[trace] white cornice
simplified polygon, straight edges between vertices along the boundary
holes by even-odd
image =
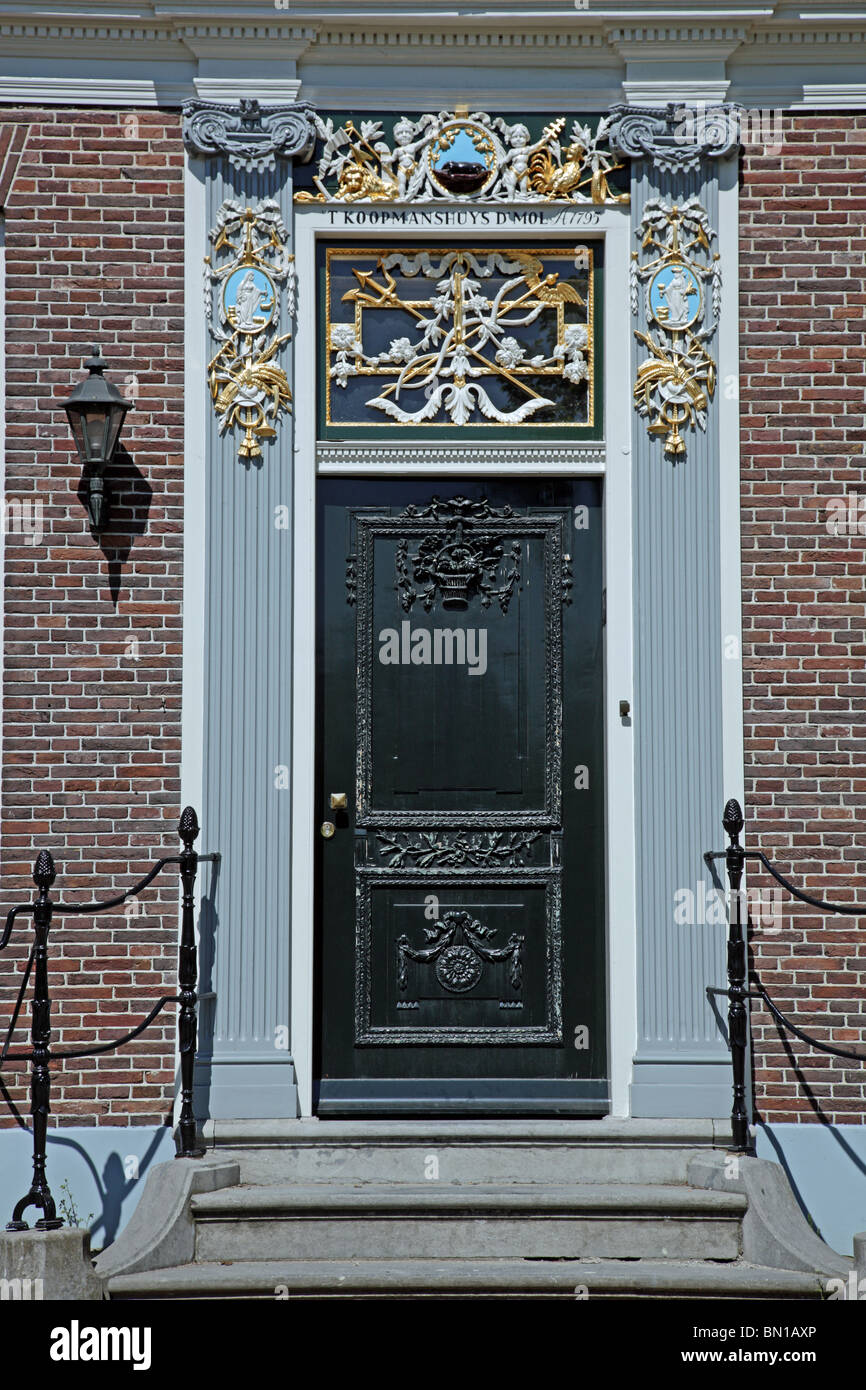
[[[460,6],[448,6],[437,19],[434,4],[412,11],[396,4],[388,12],[366,13],[360,8],[337,15],[325,4],[301,6],[293,0],[290,14],[237,0],[229,7],[216,0],[197,11],[181,5],[141,6],[136,13],[125,13],[121,4],[104,7],[95,1],[66,8],[60,2],[40,14],[38,6],[0,4],[0,38],[39,42],[59,40],[75,43],[178,43],[196,45],[213,41],[221,45],[277,42],[320,47],[388,44],[425,47],[592,48],[608,46],[617,51],[630,44],[666,46],[671,56],[695,45],[707,51],[717,45],[759,44],[824,46],[861,40],[866,36],[866,8],[859,2],[848,11],[828,13],[823,21],[812,9],[799,17],[789,12],[776,19],[779,6],[714,9],[697,2],[686,9],[657,11],[649,23],[646,4],[628,13],[594,4],[586,11],[545,7],[491,7],[475,14],[459,13]]]
[[[612,82],[605,87],[588,91],[570,86],[546,84],[543,90],[520,96],[473,85],[472,91],[479,109],[516,116],[537,112],[546,115],[574,110],[589,114],[607,112],[611,106],[623,100],[621,84]],[[324,86],[304,80],[299,99],[308,101],[323,111],[369,110],[396,115],[406,112],[441,110],[444,103],[442,89],[429,84],[405,86],[383,98],[376,95],[374,102],[370,87],[365,88]]]
[[[610,28],[606,34],[608,41],[619,50],[630,45],[659,45],[670,51],[684,45],[729,51],[737,47],[749,33],[745,26],[679,25],[658,26],[645,24],[626,28]]]
[[[802,100],[792,103],[808,109],[845,109],[866,107],[866,82],[859,83],[813,86],[809,84],[803,84]]]
[[[56,40],[77,43],[93,43],[118,42],[128,44],[164,41],[177,43],[177,31],[171,26],[137,26],[118,24],[106,25],[63,23],[20,22],[2,20],[0,24],[0,38],[40,42]]]
[[[280,103],[300,94],[324,105],[430,110],[449,98],[473,64],[472,99],[490,109],[532,111],[551,105],[598,111],[621,98],[639,104],[693,99],[836,109],[865,103],[859,69],[866,64],[866,0],[768,0],[765,4],[712,5],[702,0],[623,0],[618,5],[589,0],[588,10],[574,10],[574,0],[495,0],[461,4],[461,0],[378,0],[291,0],[288,12],[276,8],[273,0],[55,0],[50,4],[0,0],[0,102],[98,105],[176,105],[196,95],[224,101],[250,95]]]
[[[226,23],[177,24],[172,28],[188,45],[197,47],[217,41],[223,49],[228,41],[263,44],[276,42],[297,44],[301,49],[307,46],[317,37],[318,28],[290,23],[266,23],[259,21],[230,24]]]
[[[0,104],[21,106],[52,105],[125,108],[130,106],[180,108],[185,101],[199,95],[192,81],[163,81],[151,79],[95,79],[84,77],[54,78],[0,77]]]
[[[608,46],[604,31],[566,33],[553,31],[547,32],[497,31],[458,29],[444,29],[439,31],[371,29],[323,29],[318,35],[315,48],[327,51],[339,47],[377,46],[419,48],[442,48],[459,47],[471,49],[504,48],[530,52],[535,49],[602,48]]]
[[[780,47],[789,46],[821,47],[846,46],[852,44],[862,45],[866,39],[866,21],[860,29],[805,30],[780,29],[750,33],[744,41],[747,45]],[[851,17],[847,17],[844,22],[850,26]],[[864,7],[864,17],[866,17],[866,7]]]
[[[780,8],[779,3],[715,5],[699,0],[683,3],[653,4],[653,0],[635,0],[619,5],[590,0],[586,10],[577,10],[573,0],[545,0],[527,5],[526,0],[498,0],[496,4],[456,3],[452,0],[429,0],[425,3],[401,3],[397,0],[382,0],[378,3],[339,3],[335,0],[289,0],[287,5],[277,5],[274,0],[207,0],[203,3],[119,3],[109,0],[62,0],[28,5],[21,0],[0,0],[0,13],[71,20],[106,18],[134,23],[152,20],[179,23],[252,23],[284,18],[293,23],[349,27],[442,29],[442,24],[497,29],[508,27],[526,30],[563,27],[564,23],[593,27],[646,23],[649,14],[654,24],[750,22],[773,18]]]
[[[638,79],[622,82],[623,90],[627,104],[642,106],[662,106],[669,102],[702,102],[708,104],[722,103],[727,100],[730,83],[724,79],[693,80],[673,77],[666,80],[655,81]]]
[[[251,83],[235,77],[199,76],[193,79],[195,96],[203,100],[226,103],[235,102],[250,95]],[[256,98],[267,104],[278,104],[291,103],[298,100],[301,86],[300,79],[288,77],[281,79],[257,79],[255,84]]]

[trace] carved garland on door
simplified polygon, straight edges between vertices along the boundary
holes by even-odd
[[[522,987],[522,958],[526,937],[512,933],[506,946],[498,948],[488,944],[496,934],[496,929],[485,925],[465,911],[450,911],[423,930],[429,944],[426,948],[411,947],[407,934],[400,935],[397,942],[398,985],[402,992],[408,988],[407,959],[422,964],[435,964],[436,977],[442,987],[450,993],[463,993],[473,988],[482,979],[484,963],[510,961],[509,980],[515,992]]]
[[[438,594],[443,609],[465,610],[473,596],[479,595],[481,608],[488,608],[495,598],[503,614],[507,612],[513,592],[520,579],[520,542],[515,538],[507,547],[500,538],[488,531],[475,532],[473,523],[493,517],[488,501],[472,502],[460,497],[444,504],[434,499],[430,506],[418,512],[413,508],[406,509],[410,514],[442,516],[444,528],[424,536],[414,548],[405,537],[396,544],[396,586],[402,608],[408,614],[417,600],[421,600],[425,612],[431,612]],[[511,515],[511,508],[504,508],[501,515]]]
[[[436,873],[434,877],[413,870],[359,869],[356,902],[355,1046],[530,1046],[562,1045],[561,888],[559,868],[516,870],[506,876],[499,870],[481,868],[468,872]],[[488,944],[494,932],[462,909],[450,909],[426,929],[429,947],[413,947],[405,933],[393,943],[398,952],[396,981],[401,1024],[373,1024],[373,931],[372,894],[380,888],[405,888],[410,884],[423,892],[465,891],[470,884],[473,889],[524,888],[543,889],[545,898],[543,938],[536,940],[535,968],[541,973],[541,1017],[530,1023],[520,1021],[527,1006],[523,998],[523,961],[526,939],[523,934],[511,933],[505,946],[497,947]],[[465,994],[481,979],[485,964],[504,963],[515,997],[497,1001],[499,1017],[516,1008],[515,1024],[483,1025],[408,1026],[408,1018],[419,1002],[407,999],[400,975],[411,960],[436,967],[439,983],[452,999]]]
[[[408,613],[420,598],[425,612],[431,612],[438,597],[444,609],[465,610],[473,597],[479,596],[481,608],[489,608],[495,599],[504,615],[508,610],[512,595],[520,580],[521,543],[516,538],[508,545],[490,528],[481,528],[480,523],[515,518],[511,506],[491,510],[488,500],[460,497],[444,500],[434,496],[426,507],[407,506],[402,516],[409,521],[430,518],[444,523],[443,529],[425,534],[414,549],[406,536],[398,541],[395,550],[396,589],[403,609]],[[562,553],[560,587],[562,604],[572,603],[573,573],[571,555]],[[354,605],[357,600],[357,555],[351,553],[346,560],[347,603]]]
[[[527,832],[451,832],[438,830],[415,832],[383,831],[375,837],[377,850],[390,867],[404,867],[411,866],[423,869],[435,867],[456,867],[498,864],[512,867],[525,862],[529,847],[541,838],[541,831]]]

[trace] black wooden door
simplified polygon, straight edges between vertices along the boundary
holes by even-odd
[[[598,481],[323,480],[319,490],[317,857],[319,1036],[318,1113],[442,1114],[603,1113],[608,1107],[604,909],[602,581],[601,489]]]

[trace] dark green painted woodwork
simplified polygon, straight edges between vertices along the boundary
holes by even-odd
[[[333,838],[317,837],[319,1043],[320,1113],[452,1111],[458,1113],[604,1111],[607,1099],[605,946],[603,890],[602,565],[601,485],[596,481],[322,481],[319,486],[317,822],[335,821]],[[331,812],[329,794],[346,792],[348,810]]]

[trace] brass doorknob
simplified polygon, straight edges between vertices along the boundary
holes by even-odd
[[[332,792],[329,796],[329,805],[331,810],[347,810],[347,794],[343,792]]]

